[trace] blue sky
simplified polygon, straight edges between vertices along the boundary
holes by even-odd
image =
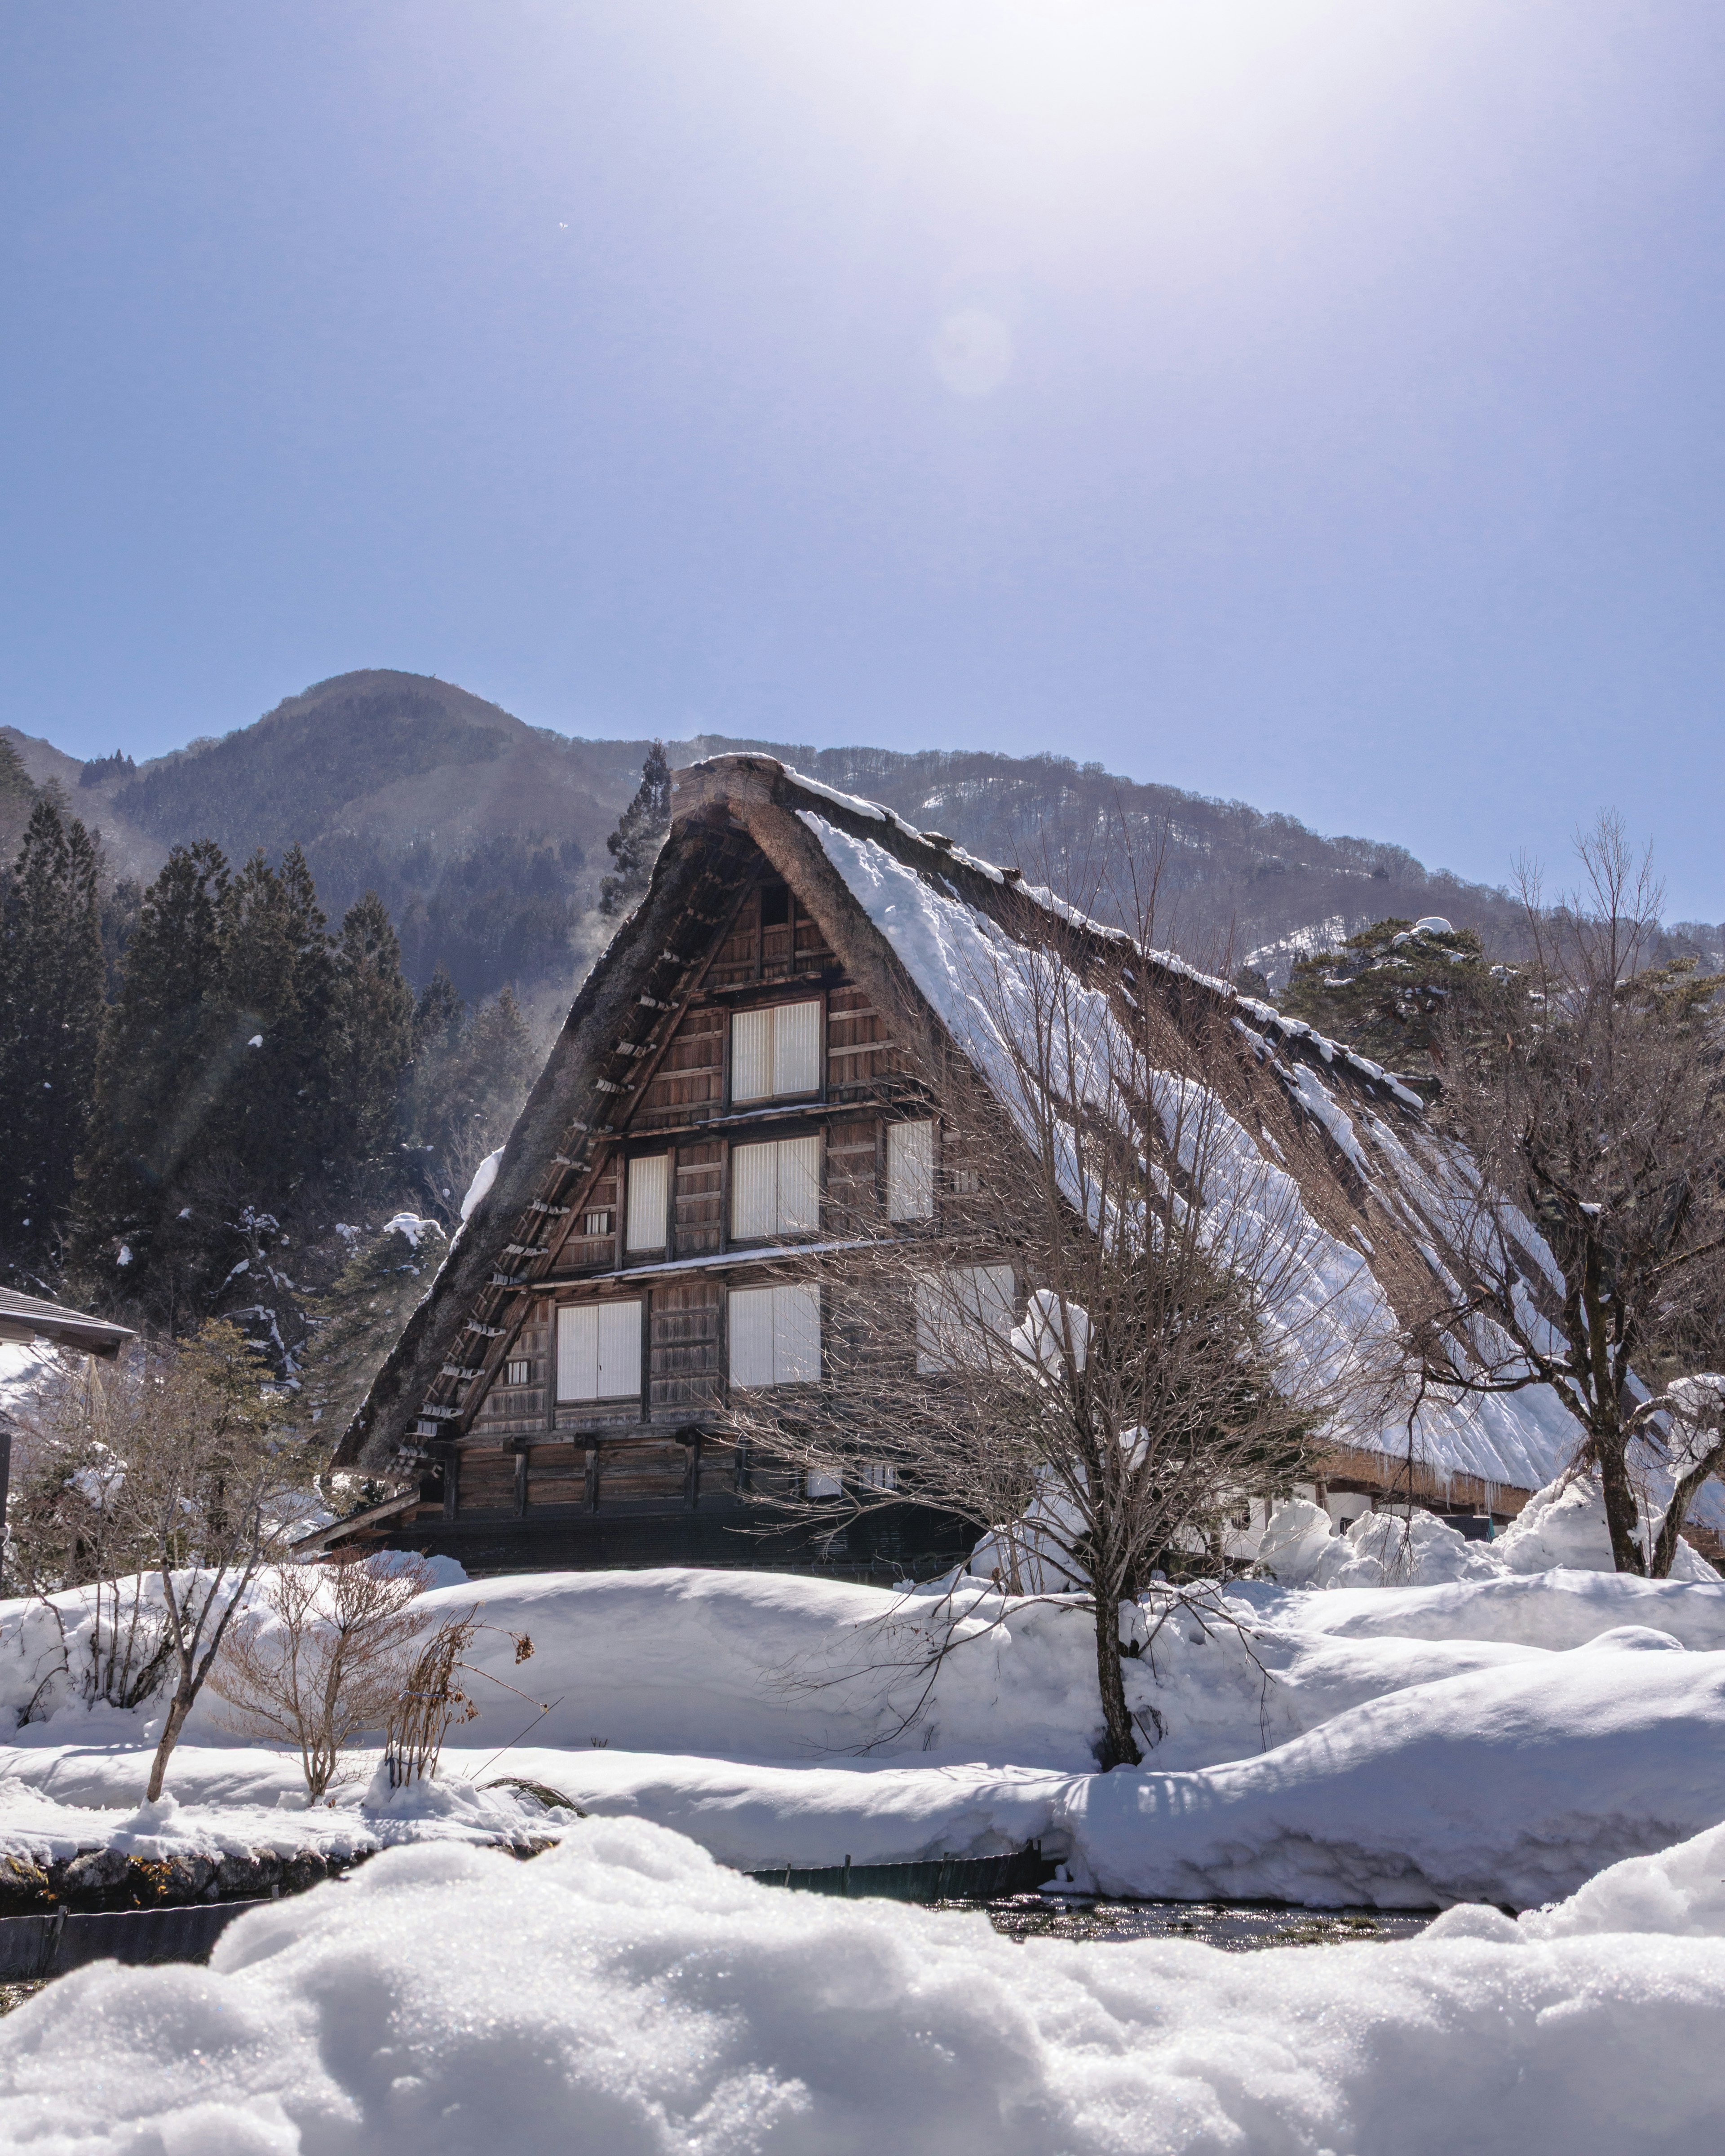
[[[244,722],[316,678],[371,664],[438,673],[559,730],[1048,749],[1380,838],[1493,882],[1527,849],[1560,870],[1573,829],[1608,803],[1656,843],[1674,916],[1725,917],[1720,847],[1725,10],[1684,0],[665,0],[131,4],[16,0],[0,16],[1,718],[80,752],[151,752]]]

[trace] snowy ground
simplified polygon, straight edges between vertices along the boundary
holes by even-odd
[[[1686,2156],[1717,2146],[1717,2035],[1725,2008],[1725,1830],[1615,1869],[1553,1910],[1514,1922],[1492,1911],[1457,1910],[1414,1943],[1233,1956],[1180,1941],[1096,1946],[1001,1938],[983,1917],[786,1895],[719,1869],[694,1843],[635,1820],[578,1822],[560,1848],[527,1866],[460,1846],[394,1850],[354,1877],[243,1917],[223,1934],[209,1969],[91,1967],[67,1976],[0,2023],[0,2143],[40,2156],[873,2156],[881,2149],[952,2156],[1204,2156],[1512,2152],[1517,2156]]]
[[[1127,1673],[1146,1739],[1145,1765],[1098,1777],[1092,1639],[1086,1614],[1061,1601],[1012,1601],[974,1582],[946,1597],[721,1572],[541,1574],[440,1589],[430,1607],[481,1614],[475,1659],[513,1687],[475,1686],[479,1709],[428,1796],[386,1800],[364,1756],[332,1803],[308,1812],[293,1761],[232,1740],[208,1698],[195,1714],[169,1774],[175,1810],[141,1812],[151,1718],[85,1707],[58,1668],[59,1629],[40,1607],[0,1604],[0,1710],[47,1709],[0,1748],[0,1853],[39,1861],[105,1841],[143,1856],[239,1846],[347,1855],[416,1839],[515,1839],[556,1824],[530,1799],[481,1785],[514,1774],[550,1785],[583,1810],[670,1825],[737,1868],[995,1853],[1038,1837],[1078,1882],[1116,1895],[1283,1898],[1321,1906],[1426,1907],[1477,1899],[1527,1908],[1572,1892],[1604,1866],[1670,1845],[1725,1819],[1725,1585],[1562,1570],[1424,1586],[1301,1590],[1245,1584],[1203,1611],[1148,1605],[1137,1629],[1154,1634]],[[534,1658],[516,1666],[513,1635],[533,1638]]]

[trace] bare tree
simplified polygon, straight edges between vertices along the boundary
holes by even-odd
[[[762,1502],[840,1525],[863,1512],[913,1502],[967,1522],[987,1534],[1003,1587],[1074,1594],[1092,1614],[1106,1766],[1141,1758],[1122,1679],[1121,1613],[1163,1571],[1214,1541],[1224,1510],[1245,1493],[1285,1489],[1302,1470],[1309,1443],[1358,1384],[1363,1343],[1345,1338],[1311,1260],[1316,1233],[1291,1179],[1267,1160],[1204,1075],[1237,1053],[1211,992],[1154,960],[1147,933],[1102,982],[1077,937],[1029,947],[979,927],[955,999],[966,1053],[907,1076],[883,1202],[872,1188],[829,1192],[852,1245],[830,1289],[819,1381],[733,1394],[733,1411]]]
[[[330,1567],[286,1565],[270,1574],[259,1608],[255,1601],[233,1623],[209,1678],[211,1687],[228,1704],[222,1722],[233,1732],[257,1741],[291,1744],[299,1751],[309,1802],[316,1804],[342,1775],[342,1756],[362,1732],[386,1727],[408,1682],[409,1652],[420,1622],[415,1604],[429,1580],[429,1569],[416,1558],[386,1568],[378,1560],[355,1558]]]
[[[260,1568],[282,1550],[293,1523],[286,1502],[304,1484],[307,1470],[300,1452],[279,1429],[257,1353],[234,1326],[213,1321],[185,1346],[162,1358],[147,1392],[121,1499],[162,1589],[172,1687],[147,1786],[148,1801],[159,1799],[169,1758],[214,1662],[247,1588]]]
[[[1716,1387],[1672,1383],[1716,1342],[1725,1291],[1725,1070],[1717,998],[1722,980],[1697,974],[1692,961],[1653,964],[1661,896],[1648,853],[1636,858],[1615,815],[1604,814],[1579,842],[1582,887],[1553,907],[1545,904],[1537,871],[1522,872],[1521,893],[1532,958],[1524,968],[1500,969],[1497,1004],[1447,1040],[1441,1112],[1478,1168],[1457,1167],[1442,1224],[1462,1273],[1455,1297],[1434,1307],[1413,1334],[1421,1383],[1440,1393],[1482,1394],[1551,1386],[1584,1431],[1577,1462],[1599,1472],[1616,1569],[1665,1577],[1692,1496],[1722,1458]],[[1662,1462],[1674,1483],[1660,1524],[1642,1539],[1637,1481]]]
[[[17,1471],[8,1513],[8,1567],[25,1592],[41,1599],[59,1625],[66,1673],[85,1698],[130,1709],[153,1694],[162,1681],[169,1651],[165,1621],[145,1569],[149,1559],[124,1491],[130,1463],[142,1444],[160,1359],[155,1351],[136,1344],[110,1367],[74,1354],[57,1354],[20,1412]],[[89,1588],[91,1623],[74,1670],[62,1607],[51,1598],[64,1589]]]

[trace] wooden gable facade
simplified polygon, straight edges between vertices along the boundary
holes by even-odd
[[[748,1461],[725,1423],[728,1389],[818,1376],[824,1312],[819,1262],[860,1213],[886,1214],[890,1124],[918,1117],[921,1089],[906,1075],[906,1028],[923,1025],[891,973],[837,925],[842,913],[812,857],[771,859],[730,798],[752,760],[722,759],[743,771],[680,774],[674,827],[649,893],[587,983],[484,1198],[337,1451],[337,1462],[418,1475],[415,1486],[347,1524],[347,1537],[457,1556],[470,1572],[665,1563],[809,1564],[895,1573],[921,1558],[949,1563],[973,1538],[956,1523],[909,1506],[818,1543],[802,1521],[775,1521],[755,1498]]]

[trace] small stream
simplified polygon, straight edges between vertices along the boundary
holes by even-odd
[[[1014,1939],[1050,1938],[1103,1943],[1155,1938],[1184,1938],[1230,1952],[1368,1942],[1385,1943],[1416,1938],[1437,1912],[1309,1909],[1282,1904],[1112,1900],[1030,1892],[983,1901],[952,1901],[940,1907],[983,1910],[997,1930]]]

